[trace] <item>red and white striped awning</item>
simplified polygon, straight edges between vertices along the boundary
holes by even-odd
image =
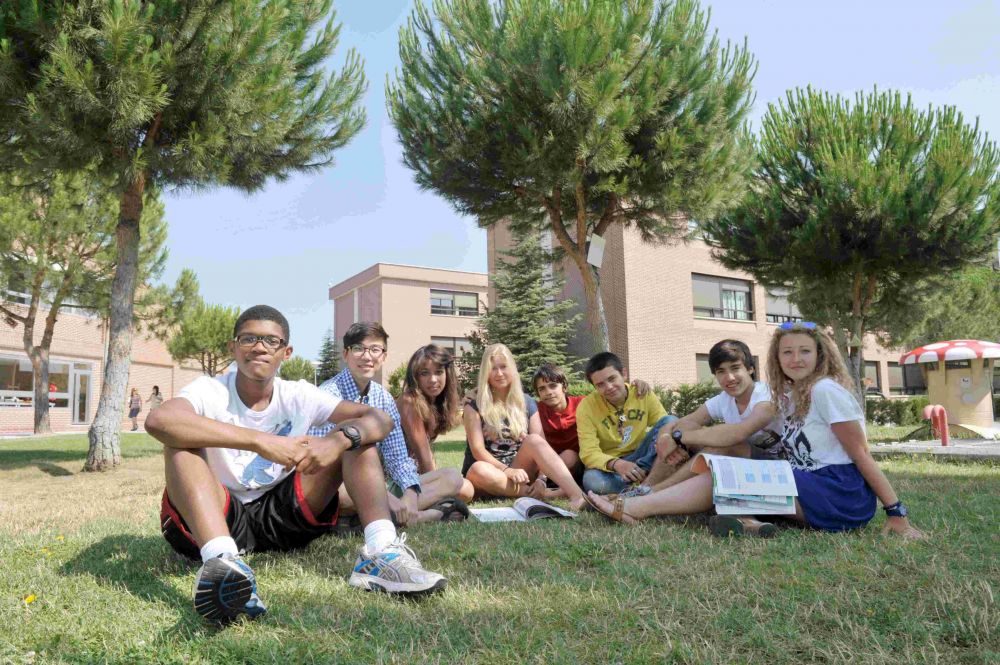
[[[901,364],[933,363],[943,360],[968,360],[980,358],[995,358],[1000,359],[1000,343],[977,340],[952,340],[952,341],[932,343],[910,351],[902,355],[900,360]]]

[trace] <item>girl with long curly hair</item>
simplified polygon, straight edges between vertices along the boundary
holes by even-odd
[[[430,445],[441,435],[458,425],[460,421],[460,405],[457,379],[452,354],[446,350],[431,343],[416,350],[408,362],[402,395],[397,401],[404,435],[410,454],[416,461],[419,474],[435,471],[436,467]]]

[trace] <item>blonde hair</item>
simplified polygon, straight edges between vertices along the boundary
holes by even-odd
[[[818,381],[824,378],[831,378],[854,395],[856,391],[838,348],[829,335],[818,328],[795,325],[789,329],[781,328],[776,329],[772,337],[767,356],[767,379],[772,395],[772,400],[780,412],[789,404],[794,406],[793,417],[804,418],[808,412],[811,402],[811,390]],[[794,382],[786,376],[781,367],[779,355],[779,346],[781,338],[792,334],[802,334],[810,336],[816,344],[817,350],[816,367],[810,375],[798,382]]]
[[[505,344],[492,344],[485,349],[482,360],[477,384],[478,388],[477,401],[480,415],[486,424],[498,431],[505,427],[510,430],[511,438],[516,440],[527,433],[527,412],[521,380],[513,355]],[[495,402],[489,382],[489,377],[493,367],[493,359],[501,356],[507,363],[511,376],[510,387],[504,402]]]

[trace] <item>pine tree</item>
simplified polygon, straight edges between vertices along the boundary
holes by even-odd
[[[484,348],[492,343],[503,343],[510,348],[527,390],[530,376],[543,362],[552,362],[573,373],[575,359],[567,355],[566,348],[578,316],[568,316],[575,305],[572,301],[560,300],[562,281],[559,275],[550,272],[556,263],[556,255],[542,247],[538,231],[517,230],[514,234],[514,244],[511,250],[503,253],[492,278],[496,301],[480,320],[476,331],[467,338],[473,347],[460,358],[459,364],[465,388],[471,388],[476,381]]]
[[[50,350],[59,314],[69,304],[104,316],[117,257],[114,232],[117,221],[117,201],[105,184],[90,171],[63,174],[8,175],[0,178],[0,313],[8,323],[21,328],[23,348],[32,365],[33,387],[34,432],[38,434],[51,432],[49,416],[49,378]],[[163,216],[163,206],[155,200],[144,206],[141,222],[143,242],[139,272],[140,284],[158,276],[165,260],[166,225]],[[150,303],[143,303],[142,309],[150,310]]]
[[[189,309],[167,344],[168,351],[178,363],[189,360],[198,363],[203,373],[209,376],[215,376],[225,371],[233,360],[229,347],[233,337],[233,331],[240,312],[238,308],[207,304],[200,301]]]
[[[112,285],[108,352],[97,415],[91,426],[87,470],[100,470],[120,465],[119,429],[127,387],[140,238],[139,222],[147,188],[232,186],[248,192],[260,189],[270,178],[285,179],[295,172],[320,168],[361,129],[365,117],[360,98],[366,88],[361,61],[353,50],[348,52],[343,70],[328,75],[324,66],[336,47],[339,31],[332,12],[332,0],[80,0],[76,2],[40,2],[29,0],[0,5],[0,164],[4,168],[57,168],[91,164],[114,182],[119,205],[116,233],[119,261]]]
[[[753,181],[745,200],[732,211],[702,225],[709,241],[717,247],[716,255],[726,267],[747,271],[767,286],[791,286],[791,299],[808,315],[831,326],[860,391],[865,333],[897,333],[913,324],[918,297],[927,297],[944,279],[983,259],[994,248],[1000,229],[1000,149],[953,107],[921,111],[897,92],[858,93],[853,104],[843,98],[807,89],[790,91],[785,101],[769,107],[762,123],[758,159]]]
[[[312,384],[317,380],[316,369],[312,362],[302,356],[294,355],[282,363],[279,370],[279,376],[284,380],[290,381],[305,380]]]
[[[317,382],[322,383],[336,375],[340,371],[339,364],[339,355],[335,338],[332,330],[328,330],[324,337],[319,356],[317,371]]]
[[[713,215],[741,197],[752,154],[741,135],[752,99],[751,82],[756,67],[746,48],[721,44],[708,28],[708,15],[692,0],[665,3],[660,0],[437,0],[432,13],[420,2],[400,34],[401,74],[387,87],[387,103],[403,147],[404,159],[420,185],[441,195],[463,214],[475,216],[484,228],[500,223],[548,231],[580,272],[586,296],[587,321],[596,350],[607,349],[607,328],[600,296],[598,271],[586,262],[591,234],[603,236],[613,223],[637,229],[644,241],[660,242],[686,234],[685,217],[700,219]]]

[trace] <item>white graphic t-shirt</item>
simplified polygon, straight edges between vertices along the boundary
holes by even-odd
[[[236,391],[236,371],[217,377],[200,377],[182,389],[178,395],[189,401],[197,414],[221,422],[281,436],[304,436],[309,428],[325,423],[341,400],[303,380],[287,382],[275,377],[271,401],[263,411],[254,411],[243,404]],[[253,501],[290,474],[294,467],[287,468],[250,451],[211,447],[205,449],[209,466],[223,485],[242,503]]]
[[[790,404],[786,407],[786,415],[782,437],[782,442],[793,469],[815,470],[831,465],[848,464],[853,462],[830,427],[833,423],[860,421],[863,432],[865,428],[864,414],[858,402],[850,392],[832,379],[823,378],[812,387],[810,408],[804,419],[795,419],[788,417],[795,407]]]
[[[767,384],[763,382],[755,382],[748,405],[744,411],[740,412],[735,398],[724,391],[706,401],[705,405],[710,416],[715,420],[720,420],[727,424],[739,424],[749,418],[755,406],[761,403],[767,403],[771,401],[771,392]],[[782,419],[780,413],[776,413],[775,417],[762,429],[752,434],[748,439],[750,444],[763,450],[770,450],[780,443],[782,427]]]

